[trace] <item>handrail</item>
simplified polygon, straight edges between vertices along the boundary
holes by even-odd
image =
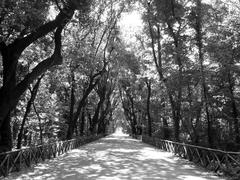
[[[239,173],[240,167],[240,152],[231,152],[214,149],[198,146],[183,143],[175,142],[167,140],[163,140],[159,138],[146,136],[143,136],[142,139],[143,142],[157,147],[165,151],[171,152],[178,156],[182,158],[187,159],[208,169],[216,172],[221,173],[228,175],[233,176]]]
[[[91,136],[81,137],[77,139],[68,140],[64,141],[59,141],[48,144],[40,145],[34,147],[30,147],[25,149],[21,149],[19,150],[0,153],[0,177],[2,176],[6,177],[7,176],[12,172],[19,171],[24,168],[27,168],[32,166],[32,164],[38,164],[38,163],[43,161],[46,159],[51,159],[56,157],[69,151],[69,150],[77,148],[83,145],[101,138],[105,136],[103,135],[99,135],[95,136]]]
[[[221,150],[217,149],[208,148],[206,147],[193,145],[184,143],[177,142],[166,140],[164,140],[160,139],[163,141],[167,142],[171,143],[169,142],[174,143],[180,145],[184,145],[195,148],[199,148],[207,150],[209,150],[222,153],[230,153],[231,155],[231,153],[235,154],[239,154],[240,156],[240,152],[226,151]]]

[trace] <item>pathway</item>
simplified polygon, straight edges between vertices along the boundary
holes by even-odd
[[[223,178],[217,177],[201,168],[194,165],[190,162],[178,158],[167,152],[162,151],[133,139],[125,135],[117,135],[115,134],[81,147],[81,148],[73,150],[53,160],[50,160],[36,166],[35,167],[24,172],[16,173],[11,175],[6,179],[27,179],[40,180],[47,179],[51,180],[55,179],[57,180],[64,179],[69,180],[73,179],[86,180],[185,180],[223,180]]]

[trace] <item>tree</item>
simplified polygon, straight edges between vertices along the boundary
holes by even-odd
[[[199,67],[201,75],[202,93],[205,111],[206,114],[207,126],[208,142],[211,147],[213,145],[212,128],[212,121],[210,116],[211,116],[209,111],[210,107],[209,100],[209,95],[207,87],[206,82],[205,72],[203,62],[204,64],[203,39],[203,30],[202,26],[203,26],[202,22],[203,16],[202,4],[201,0],[197,0],[196,2],[196,6],[195,11],[192,11],[192,16],[196,16],[194,18],[194,22],[193,27],[196,32],[196,44],[198,48],[198,57]]]
[[[12,147],[11,137],[10,120],[10,113],[14,108],[17,104],[20,97],[27,89],[29,85],[43,73],[51,67],[55,65],[61,64],[62,60],[61,51],[61,33],[63,29],[72,17],[76,8],[83,9],[89,6],[89,2],[84,2],[83,4],[73,0],[69,0],[64,3],[63,7],[58,14],[55,19],[44,24],[35,29],[30,29],[30,33],[25,33],[25,30],[20,32],[20,36],[16,38],[11,42],[7,45],[5,41],[1,41],[0,46],[0,51],[2,56],[3,66],[3,84],[0,90],[0,100],[1,98],[0,107],[0,128],[1,136],[0,145],[2,151],[10,150]],[[29,73],[25,77],[22,81],[16,84],[16,75],[17,65],[20,57],[24,50],[31,44],[40,38],[46,36],[50,32],[54,31],[56,29],[54,40],[55,44],[55,48],[53,54],[48,58],[42,61]],[[25,7],[25,11],[29,8]],[[3,14],[1,18],[5,17]]]

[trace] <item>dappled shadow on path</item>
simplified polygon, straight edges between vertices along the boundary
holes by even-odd
[[[191,163],[173,156],[169,153],[156,149],[151,146],[144,144],[137,140],[132,139],[127,136],[115,136],[113,135],[84,146],[78,149],[73,150],[66,154],[55,159],[39,165],[27,171],[23,175],[18,174],[12,175],[7,179],[70,179],[93,180],[122,180],[126,179],[139,180],[141,179],[146,180],[162,179],[160,180],[181,180],[185,179],[190,180],[217,180],[221,178],[214,176],[210,173],[205,172],[203,169],[195,166]]]

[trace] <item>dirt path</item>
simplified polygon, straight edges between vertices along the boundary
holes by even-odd
[[[151,146],[144,144],[137,140],[132,139],[127,136],[112,135],[107,137],[74,150],[53,160],[48,161],[28,170],[21,174],[20,173],[14,174],[4,179],[32,179],[36,180],[49,179],[49,180],[54,179],[58,180],[63,179],[69,180],[73,179],[86,180],[185,180],[221,180],[222,178],[215,176],[211,173],[207,173],[204,169],[197,167],[191,163],[173,156],[172,154],[156,149]]]

